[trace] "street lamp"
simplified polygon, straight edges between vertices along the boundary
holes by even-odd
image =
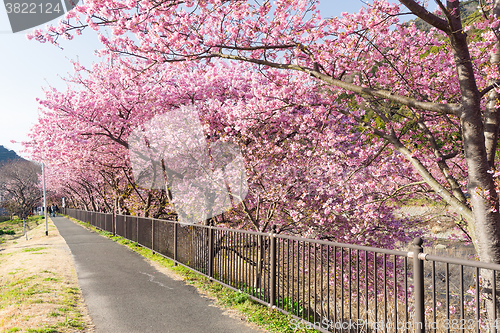
[[[43,161],[42,163],[42,179],[43,197],[43,205],[45,224],[45,233],[47,237],[48,235],[48,229],[47,212],[46,197],[45,178],[45,169]]]

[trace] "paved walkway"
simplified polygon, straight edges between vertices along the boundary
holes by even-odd
[[[236,332],[247,333],[260,331],[248,327],[242,320],[225,315],[222,310],[214,306],[212,301],[199,295],[194,287],[186,285],[184,282],[175,280],[160,272],[139,255],[125,247],[86,229],[63,217],[56,217],[52,220],[67,243],[72,253],[81,289],[91,317],[98,333],[139,333],[152,332],[199,333],[229,333]]]

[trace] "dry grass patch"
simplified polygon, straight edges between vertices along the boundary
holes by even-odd
[[[0,332],[89,332],[93,332],[93,328],[82,299],[72,258],[69,249],[53,224],[49,219],[49,236],[45,236],[45,228],[43,224],[34,227],[28,234],[28,241],[21,233],[4,241],[0,246]]]

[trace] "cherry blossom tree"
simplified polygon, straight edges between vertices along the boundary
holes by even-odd
[[[2,203],[11,215],[17,215],[21,218],[26,218],[40,203],[41,194],[40,189],[40,182],[39,178],[41,174],[41,167],[32,162],[21,159],[16,159],[3,163],[0,167],[0,192],[2,199]]]
[[[194,105],[198,110],[209,143],[228,142],[241,147],[248,176],[249,195],[241,205],[217,218],[219,224],[268,232],[271,224],[279,225],[279,231],[325,239],[393,247],[395,238],[406,243],[412,235],[408,230],[410,221],[393,217],[394,206],[391,201],[395,192],[409,195],[415,191],[407,185],[416,181],[410,167],[400,155],[392,154],[383,141],[364,133],[353,119],[328,107],[330,97],[322,93],[322,87],[303,85],[301,75],[275,70],[262,74],[251,64],[216,63],[212,66],[181,64],[150,67],[142,62],[113,59],[96,65],[89,71],[75,63],[76,74],[68,80],[72,88],[63,92],[47,88],[41,119],[31,132],[32,142],[27,145],[33,157],[48,164],[48,185],[73,198],[83,209],[98,210],[103,205],[108,212],[115,208],[139,215],[159,216],[173,211],[167,193],[144,188],[133,178],[128,156],[128,134],[157,115],[167,113],[181,105]]]
[[[181,104],[197,108],[210,149],[228,142],[241,148],[248,177],[248,195],[241,204],[213,219],[220,225],[268,232],[273,224],[280,232],[336,241],[393,248],[399,242],[406,244],[415,234],[414,222],[393,216],[395,197],[412,196],[415,192],[411,185],[420,183],[403,157],[388,150],[384,141],[364,131],[354,119],[336,110],[337,102],[332,103],[330,95],[314,83],[307,84],[307,74],[270,70],[262,74],[254,64],[216,61],[211,65],[185,63],[150,66],[146,62],[111,58],[88,70],[75,63],[75,75],[67,80],[71,87],[66,92],[47,88],[39,120],[30,133],[32,140],[27,146],[33,157],[47,164],[48,187],[69,198],[74,206],[89,210],[103,210],[157,217],[173,211],[168,191],[157,191],[141,187],[141,179],[134,178],[128,151],[131,133],[158,116],[175,112]],[[255,285],[257,289],[264,265],[262,251],[263,245],[259,239]]]
[[[88,28],[100,31],[101,27],[110,27],[113,37],[107,38],[101,32],[100,39],[105,47],[103,53],[118,55],[132,55],[147,61],[148,65],[192,61],[211,63],[215,57],[257,64],[263,73],[278,69],[306,74],[297,76],[304,86],[315,85],[324,92],[323,105],[342,113],[354,121],[369,135],[380,138],[410,163],[432,192],[454,208],[462,218],[482,260],[500,263],[500,222],[495,167],[495,155],[498,138],[497,93],[495,88],[498,78],[498,25],[499,1],[483,1],[480,14],[465,22],[461,18],[459,1],[436,1],[439,10],[431,14],[420,1],[400,0],[403,6],[376,0],[358,13],[322,19],[313,0],[282,0],[274,2],[253,3],[238,1],[165,1],[161,2],[92,0],[69,13],[59,27],[50,27],[46,32],[36,31],[30,36],[42,41],[56,42],[59,36],[70,38]],[[432,26],[429,32],[418,31],[414,24],[401,22],[398,18],[406,13],[413,14]]]

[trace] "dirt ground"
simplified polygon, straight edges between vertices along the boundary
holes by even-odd
[[[3,235],[3,244],[0,238],[0,333],[21,332],[38,332],[42,333],[61,332],[91,332],[95,331],[81,295],[78,284],[76,272],[70,250],[64,240],[59,234],[57,229],[49,218],[48,228],[50,236],[45,236],[45,227],[43,223],[28,232],[28,241],[22,234],[22,228],[16,227],[16,236]],[[183,280],[182,276],[163,266],[151,260],[146,260],[159,271],[175,280]],[[225,314],[244,321],[244,316],[235,309],[225,309]],[[204,296],[216,301],[205,292],[198,290]],[[252,328],[259,329],[256,325],[248,323]]]
[[[49,235],[45,237],[45,227],[43,223],[27,233],[28,239],[21,234],[4,240],[0,247],[0,332],[94,332],[91,320],[87,313],[78,284],[76,272],[70,250],[56,228],[49,219],[48,227]]]

